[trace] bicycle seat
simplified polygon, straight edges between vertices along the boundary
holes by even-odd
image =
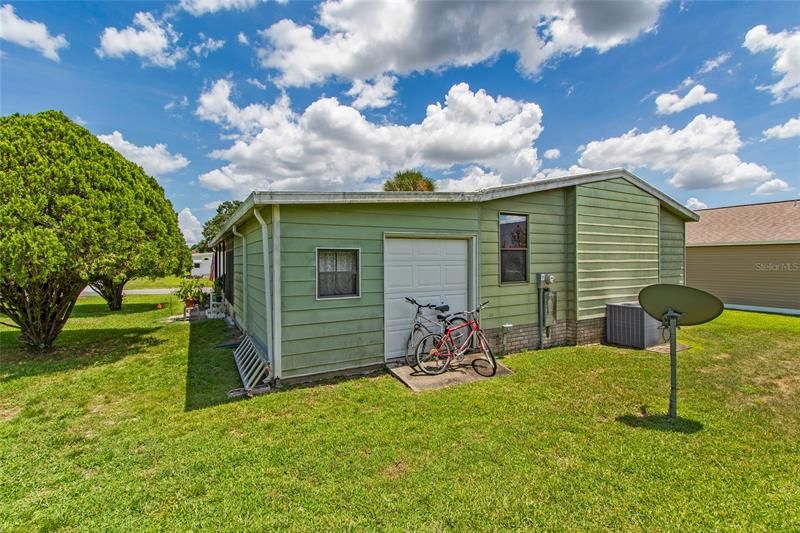
[[[446,305],[437,306],[434,308],[438,311],[443,313],[448,311],[450,310],[449,305],[444,304]]]
[[[443,320],[449,317],[451,315],[447,314],[437,314],[436,317],[439,320]]]

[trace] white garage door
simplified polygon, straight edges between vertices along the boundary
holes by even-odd
[[[385,350],[386,360],[405,356],[408,336],[412,326],[416,307],[405,301],[405,297],[413,298],[421,303],[448,304],[453,312],[467,309],[468,297],[468,240],[391,238],[385,240],[384,253],[384,294]]]

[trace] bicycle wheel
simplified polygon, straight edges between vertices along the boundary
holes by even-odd
[[[407,365],[413,368],[417,366],[416,353],[416,348],[422,338],[429,333],[422,328],[419,324],[415,324],[414,330],[410,333],[407,343],[407,350],[405,360]]]
[[[451,332],[451,338],[455,347],[459,349],[462,347],[470,332],[469,327],[461,327]],[[469,322],[464,318],[460,316],[456,316],[449,319],[445,322],[445,327],[452,328],[465,325]],[[467,347],[468,352],[470,347]]]
[[[416,349],[416,356],[418,368],[428,375],[437,375],[445,372],[448,368],[452,358],[453,351],[450,344],[447,339],[437,334],[429,334],[421,339]]]
[[[490,377],[496,374],[497,368],[497,363],[488,341],[482,331],[477,331],[476,336],[477,341],[476,343],[481,354],[473,360],[472,365],[475,372],[484,377]]]

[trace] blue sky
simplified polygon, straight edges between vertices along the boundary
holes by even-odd
[[[158,178],[174,205],[189,241],[196,239],[200,223],[212,215],[215,201],[244,197],[252,189],[299,190],[374,190],[395,170],[413,166],[438,179],[441,190],[464,190],[622,165],[692,208],[797,198],[800,187],[800,3],[651,2],[453,3],[263,2],[259,0],[185,0],[181,3],[113,2],[32,2],[0,4],[0,111],[4,114],[60,109]]]

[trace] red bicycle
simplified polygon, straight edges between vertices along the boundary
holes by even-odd
[[[443,373],[449,368],[453,360],[462,362],[474,345],[480,354],[473,359],[471,364],[476,373],[486,377],[494,376],[497,369],[497,364],[488,341],[480,328],[477,318],[480,312],[489,302],[487,301],[468,313],[469,320],[465,323],[447,327],[443,335],[434,333],[427,335],[420,340],[416,348],[417,365],[427,375],[437,375]],[[465,336],[464,328],[469,330]]]

